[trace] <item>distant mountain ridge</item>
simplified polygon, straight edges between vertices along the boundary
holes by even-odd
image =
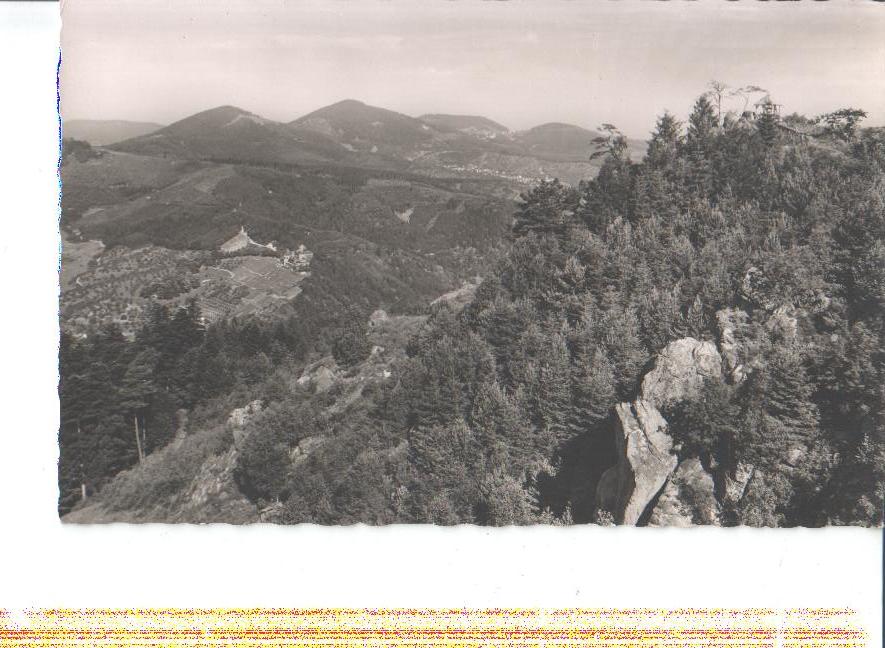
[[[495,179],[518,186],[517,192],[544,178],[556,177],[571,185],[595,175],[600,163],[590,160],[599,132],[571,124],[552,122],[517,132],[482,115],[429,113],[416,117],[346,98],[287,122],[272,120],[235,106],[227,105],[205,110],[148,133],[105,145],[113,151],[174,160],[261,165],[332,165],[339,168],[386,170],[396,173],[412,173],[433,178]],[[641,159],[645,151],[645,142],[629,140],[629,152],[634,159]]]
[[[439,135],[436,129],[416,118],[386,109],[368,105],[357,100],[347,99],[319,109],[290,122],[289,126],[298,132],[308,131],[321,134],[333,139],[346,148],[354,150],[367,150],[377,152],[383,148],[420,146],[429,142]]]
[[[296,133],[283,124],[265,118],[237,107],[228,105],[211,109],[189,116],[155,132],[116,143],[111,147],[119,151],[138,154],[171,156],[186,159],[201,159],[296,163],[336,161],[343,157],[343,151],[333,140],[318,133]]]
[[[75,119],[71,120],[63,120],[63,137],[85,141],[94,146],[102,146],[151,133],[163,128],[163,125],[158,123],[121,120],[104,120]]]
[[[542,155],[575,156],[589,156],[589,152],[593,150],[593,139],[601,135],[596,131],[592,131],[575,125],[557,122],[551,122],[534,127],[518,134],[517,138],[531,152]]]
[[[502,134],[510,131],[507,127],[484,116],[453,114],[424,114],[417,118],[442,130],[483,131]]]

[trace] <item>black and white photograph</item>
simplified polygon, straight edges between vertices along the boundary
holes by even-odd
[[[885,468],[885,6],[877,2],[351,2],[66,0],[62,4],[59,72],[60,200],[58,515],[65,526],[111,523],[221,523],[234,524],[732,527],[882,526]]]

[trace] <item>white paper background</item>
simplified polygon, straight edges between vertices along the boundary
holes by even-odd
[[[715,607],[738,606],[846,606],[858,610],[875,646],[880,645],[882,531],[861,529],[791,530],[705,529],[684,530],[571,528],[512,529],[403,527],[380,528],[129,526],[63,527],[56,518],[57,340],[57,157],[56,70],[60,22],[56,3],[0,3],[0,223],[0,413],[0,607],[59,606],[398,606]]]

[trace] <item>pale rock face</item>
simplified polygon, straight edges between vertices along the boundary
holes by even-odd
[[[334,369],[328,365],[331,364],[334,366],[334,361],[330,358],[326,358],[305,368],[301,376],[297,379],[296,383],[303,387],[313,384],[316,392],[321,393],[331,388],[336,383],[336,375]]]
[[[718,524],[719,510],[714,494],[713,479],[696,457],[679,463],[673,438],[668,431],[668,423],[659,410],[696,397],[705,381],[722,379],[722,360],[715,345],[688,337],[672,342],[659,353],[653,369],[644,376],[639,397],[632,403],[622,403],[616,406],[617,421],[616,440],[617,464],[602,474],[597,489],[597,508],[610,512],[618,523],[636,525],[654,500],[658,498],[648,520],[651,525],[686,526],[694,523]]]
[[[329,390],[335,384],[335,376],[333,371],[327,367],[321,366],[312,378],[315,384],[317,393],[321,393]]]
[[[698,458],[691,458],[681,462],[667,482],[657,501],[649,519],[649,526],[665,526],[688,527],[694,524],[719,525],[720,509],[714,493],[714,484],[712,476],[706,472]]]
[[[784,460],[787,466],[794,468],[798,467],[801,463],[806,454],[806,449],[802,447],[797,446],[789,449]]]
[[[402,222],[408,224],[410,221],[410,219],[414,212],[414,208],[410,207],[401,212],[395,210],[394,212],[396,217]]]
[[[753,465],[739,462],[735,468],[733,474],[727,474],[725,478],[725,492],[724,497],[726,501],[733,503],[737,503],[741,501],[755,472],[755,468]]]
[[[183,498],[191,507],[198,508],[204,506],[210,499],[217,498],[224,492],[227,485],[233,481],[233,474],[236,464],[236,449],[232,448],[223,454],[211,457],[205,461],[197,475],[189,486]]]
[[[738,384],[745,378],[746,372],[741,359],[745,350],[741,342],[742,335],[749,321],[749,315],[744,310],[727,308],[721,310],[716,313],[717,326],[719,330],[719,343],[721,355],[724,360],[724,368],[733,383]]]
[[[656,407],[663,408],[695,397],[707,379],[722,379],[722,361],[714,344],[710,342],[701,342],[693,338],[688,337],[670,343],[661,351],[656,360],[654,368],[644,377],[641,390],[641,398]]]
[[[635,525],[650,502],[661,489],[677,465],[677,458],[673,453],[673,440],[667,432],[667,422],[653,404],[638,398],[633,404],[623,403],[616,406],[618,425],[616,436],[618,463],[603,474],[597,489],[597,506],[612,513],[619,523]]]
[[[262,410],[263,404],[261,400],[254,400],[243,407],[234,409],[229,415],[228,422],[233,434],[235,446],[238,450],[247,436],[245,428],[248,422],[258,413]]]

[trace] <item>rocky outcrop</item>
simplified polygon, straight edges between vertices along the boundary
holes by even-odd
[[[337,377],[333,367],[335,362],[330,358],[323,358],[325,359],[312,364],[305,368],[302,374],[297,381],[298,385],[304,387],[313,386],[315,393],[322,393],[329,390],[335,385]]]
[[[224,453],[209,457],[201,466],[199,471],[192,481],[181,493],[174,509],[186,511],[191,518],[210,508],[224,508],[234,504],[238,506],[248,503],[235,486],[233,476],[237,456],[235,448],[231,448]]]
[[[312,377],[312,381],[315,386],[316,393],[322,393],[329,390],[335,383],[335,375],[333,371],[327,367],[323,366],[318,369]]]
[[[724,369],[727,376],[732,383],[737,384],[743,381],[746,376],[746,370],[744,365],[745,345],[744,340],[749,321],[748,313],[740,309],[727,308],[720,310],[716,313],[716,319],[719,332],[719,344],[721,356],[724,362]]]
[[[603,474],[597,488],[597,508],[610,512],[618,523],[633,525],[637,523],[650,502],[660,490],[677,465],[677,458],[673,453],[673,439],[667,432],[667,422],[653,404],[638,398],[634,403],[622,403],[616,406],[617,421],[616,440],[618,463]]]
[[[655,504],[648,521],[649,526],[666,526],[687,527],[696,524],[719,525],[720,508],[715,496],[713,478],[704,468],[698,458],[691,458],[681,462],[668,480]]]
[[[741,462],[738,462],[734,470],[725,475],[724,486],[724,501],[732,504],[736,504],[741,501],[745,494],[748,486],[754,475],[755,469],[753,465]]]
[[[633,403],[622,403],[616,406],[615,440],[617,463],[603,473],[597,486],[596,497],[597,510],[610,512],[617,523],[635,525],[645,516],[651,524],[684,525],[695,523],[715,524],[720,513],[713,492],[713,479],[696,458],[679,463],[673,438],[661,410],[698,396],[705,381],[722,379],[722,360],[714,344],[685,337],[669,344],[659,355],[652,370],[643,379],[640,395]]]
[[[247,423],[258,413],[262,410],[263,405],[261,400],[254,400],[243,407],[237,408],[231,411],[227,423],[230,428],[233,435],[235,448],[240,449],[247,435],[246,430]]]
[[[722,361],[714,343],[704,342],[688,337],[670,343],[658,355],[654,367],[643,379],[640,397],[661,410],[697,396],[705,381],[709,379],[720,379],[722,375]]]

